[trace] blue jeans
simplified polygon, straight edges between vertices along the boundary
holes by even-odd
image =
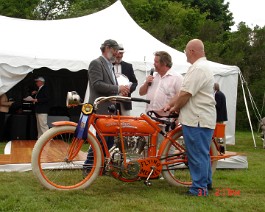
[[[88,151],[87,158],[85,162],[84,161],[84,165],[88,168],[86,169],[91,169],[91,167],[94,161],[93,158],[93,153],[92,148],[89,148]],[[109,150],[114,144],[114,137],[113,137],[107,136],[109,137],[105,137],[107,144]],[[104,155],[105,157],[106,155],[106,154],[104,150],[102,142],[98,135],[96,135],[97,139],[99,140],[102,147],[102,148]]]
[[[211,169],[210,150],[210,146],[213,133],[213,129],[198,127],[193,127],[182,125],[184,141],[186,146],[188,159],[188,164],[192,180],[192,184],[189,191],[193,194],[200,196],[207,196],[208,194],[207,185],[212,183],[212,173]]]

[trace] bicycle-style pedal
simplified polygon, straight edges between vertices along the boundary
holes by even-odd
[[[220,145],[220,150],[219,150],[221,154],[225,154],[225,147],[222,145]]]
[[[151,186],[152,184],[149,180],[145,180],[144,183],[146,186]]]

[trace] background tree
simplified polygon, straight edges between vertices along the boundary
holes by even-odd
[[[36,7],[38,4],[39,0],[25,0],[21,1],[15,0],[0,0],[0,14],[4,16],[17,18],[30,19],[34,19],[32,12]]]
[[[70,3],[72,1],[68,0],[47,0],[49,1],[43,0],[39,0],[39,2],[38,4],[32,12],[34,17],[39,20],[50,20],[59,19],[60,17],[64,17],[65,13],[67,13],[69,9]]]
[[[115,0],[71,0],[70,3],[69,9],[67,15],[66,13],[64,18],[79,17],[86,15],[91,14],[106,8],[115,2],[117,1]]]
[[[173,2],[179,2],[183,3],[186,7],[193,8],[197,8],[199,9],[201,13],[205,13],[207,14],[206,19],[221,23],[223,30],[230,30],[230,27],[234,24],[233,20],[233,16],[231,12],[229,10],[229,3],[224,3],[224,0],[170,0]]]
[[[206,20],[206,14],[201,14],[199,10],[195,8],[185,8],[181,3],[175,2],[156,0],[140,0],[136,1],[132,0],[128,0],[123,2],[129,13],[133,18],[140,26],[162,42],[178,50],[182,51],[186,45],[187,41],[193,37],[198,37],[200,29],[204,24]]]

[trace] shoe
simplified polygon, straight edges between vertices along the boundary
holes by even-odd
[[[212,184],[208,184],[207,187],[208,190],[213,190]]]
[[[91,169],[90,168],[86,168],[84,166],[82,172],[83,178],[86,178],[89,173],[90,173]]]
[[[217,140],[219,144],[223,144],[224,143],[222,138],[218,138],[218,140]]]
[[[164,178],[162,174],[160,174],[157,178],[160,180],[164,180]]]

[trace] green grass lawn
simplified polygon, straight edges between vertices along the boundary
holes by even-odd
[[[1,184],[0,195],[0,211],[76,211],[80,212],[85,211],[146,211],[228,211],[264,211],[265,205],[265,149],[262,149],[262,143],[260,138],[257,138],[257,148],[254,148],[251,132],[236,132],[236,145],[226,147],[230,151],[241,152],[247,154],[249,168],[236,170],[222,170],[218,169],[213,176],[214,189],[208,197],[189,197],[183,195],[187,189],[182,187],[172,187],[164,180],[153,180],[152,186],[148,187],[144,185],[143,181],[131,183],[124,183],[107,176],[99,177],[92,186],[85,190],[73,191],[51,191],[44,188],[37,182],[31,171],[27,172],[22,172],[0,173],[0,180]],[[3,152],[4,143],[0,143],[0,152]]]

